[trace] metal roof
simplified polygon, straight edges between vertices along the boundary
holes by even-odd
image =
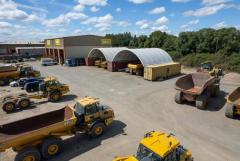
[[[144,48],[140,49],[126,49],[121,51],[114,57],[113,61],[127,61],[136,60],[137,57],[140,60],[144,67],[149,65],[162,64],[169,63],[173,62],[173,61],[170,55],[165,51],[161,49],[157,48]]]
[[[116,55],[120,52],[124,50],[125,50],[129,49],[125,47],[118,47],[116,48],[93,48],[88,55],[88,57],[101,57],[103,55],[107,61],[108,61],[112,62]]]

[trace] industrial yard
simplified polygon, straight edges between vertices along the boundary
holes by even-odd
[[[218,97],[210,100],[210,102],[205,110],[198,110],[193,104],[189,103],[179,105],[174,102],[174,98],[176,91],[174,88],[176,81],[181,75],[162,81],[148,81],[139,76],[135,76],[122,72],[110,72],[100,68],[84,66],[71,68],[58,65],[59,66],[42,67],[39,62],[31,62],[34,68],[40,71],[43,76],[55,76],[62,82],[70,85],[70,94],[63,97],[61,101],[57,103],[39,103],[36,108],[32,108],[17,112],[7,114],[1,110],[0,119],[1,124],[10,122],[32,116],[61,108],[68,104],[72,104],[77,97],[81,98],[87,96],[91,96],[100,98],[103,103],[108,105],[114,109],[115,115],[115,120],[109,129],[107,129],[104,135],[97,138],[91,138],[85,135],[81,134],[71,137],[65,137],[62,153],[51,160],[57,161],[60,160],[64,161],[72,160],[105,161],[112,160],[117,156],[123,156],[135,154],[137,150],[138,143],[145,133],[149,131],[156,130],[164,131],[173,133],[179,138],[186,148],[190,149],[195,160],[200,161],[212,160],[213,161],[238,161],[240,157],[238,150],[240,146],[239,140],[240,130],[239,118],[231,119],[225,117],[225,110],[224,106],[226,102],[225,97],[240,85],[240,76],[237,74],[226,74],[220,84],[221,91]],[[9,161],[14,160],[16,153],[11,150],[5,152],[0,154],[0,161]],[[182,71],[182,75],[195,71],[195,69],[184,69]],[[17,89],[5,86],[0,89],[5,89],[15,90]]]

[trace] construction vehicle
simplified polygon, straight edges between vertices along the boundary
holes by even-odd
[[[94,66],[101,68],[102,66],[102,62],[106,62],[105,58],[102,57],[100,58],[96,60],[95,59]]]
[[[18,71],[16,67],[10,64],[6,65],[1,65],[0,68],[0,86],[2,86],[8,84],[12,81],[20,78],[20,71]]]
[[[204,109],[206,106],[209,100],[210,96],[213,97],[217,97],[220,91],[219,79],[216,77],[212,76],[208,73],[202,72],[198,72],[190,74],[184,76],[180,78],[176,81],[175,90],[176,88],[177,92],[175,96],[175,102],[179,104],[183,103],[183,101],[195,102],[196,107],[200,109]]]
[[[34,69],[33,68],[33,67],[27,64],[21,64],[23,65],[19,65],[17,66],[19,71],[20,71],[20,77],[39,77],[41,76],[40,71],[38,71]]]
[[[129,73],[133,75],[134,74],[139,75],[137,76],[142,76],[143,74],[143,69],[144,69],[142,64],[128,64]]]
[[[25,109],[29,107],[30,107],[31,101],[31,99],[37,99],[48,98],[48,100],[52,102],[56,102],[60,100],[63,95],[69,92],[69,86],[65,84],[61,84],[56,78],[50,77],[46,77],[43,83],[40,83],[39,88],[39,92],[35,93],[30,95],[31,94],[22,93],[10,94],[2,97],[1,105],[3,110],[7,113],[10,113],[16,110],[17,109]]]
[[[197,69],[197,72],[208,72],[211,74],[209,75],[220,77],[218,76],[223,76],[223,74],[224,76],[223,71],[221,66],[214,66],[213,67],[212,62],[206,61],[208,62],[201,63],[201,65],[200,69]]]
[[[102,61],[101,64],[101,68],[106,69],[107,69],[107,61]]]
[[[169,134],[162,132],[157,132],[154,131],[147,133],[144,137],[140,142],[136,156],[117,157],[112,161],[193,161],[192,153],[187,149],[185,149],[181,144],[180,146],[180,142],[173,134]]]
[[[235,118],[233,117],[237,115],[240,116],[240,87],[239,87],[236,89],[231,93],[229,95],[227,99],[226,109],[225,112],[225,116],[226,116],[230,118]]]
[[[98,99],[89,97],[78,100],[73,107],[67,106],[61,109],[45,113],[21,120],[1,125],[0,126],[0,152],[3,152],[11,147],[17,154],[14,161],[37,161],[50,159],[58,154],[63,150],[62,141],[61,137],[66,136],[72,136],[78,133],[85,133],[93,137],[97,137],[103,134],[105,129],[112,124],[114,117],[114,112],[112,108],[105,106],[101,105]]]

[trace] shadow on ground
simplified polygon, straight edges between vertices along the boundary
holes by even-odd
[[[103,140],[105,140],[114,137],[118,135],[127,135],[124,130],[124,129],[127,125],[124,123],[118,120],[115,120],[111,126],[106,129],[105,133],[101,136],[97,138],[92,138],[86,135],[82,134],[78,134],[63,141],[63,146],[62,153],[57,156],[50,161],[60,161],[58,160],[64,161],[68,161],[76,157],[101,145]]]
[[[225,105],[226,103],[226,99],[225,97],[229,94],[224,91],[220,91],[219,95],[217,96],[219,97],[210,97],[209,101],[206,108],[203,110],[208,111],[217,111],[221,110]],[[184,101],[183,105],[184,104],[191,106],[195,108],[198,108],[195,106],[195,102],[190,102]]]

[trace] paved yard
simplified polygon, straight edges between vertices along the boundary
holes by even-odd
[[[71,68],[59,66],[45,67],[41,67],[38,62],[32,64],[46,76],[57,76],[61,82],[69,84],[71,88],[71,94],[61,102],[56,104],[49,103],[43,104],[40,101],[38,107],[23,111],[10,114],[6,114],[0,110],[0,123],[7,122],[55,109],[60,108],[67,104],[71,104],[76,97],[92,96],[100,98],[102,102],[114,108],[116,116],[116,120],[102,137],[95,139],[91,139],[84,135],[78,135],[74,137],[68,137],[64,142],[64,146],[63,153],[55,158],[54,161],[67,161],[71,160],[80,161],[111,161],[116,156],[135,154],[137,149],[138,143],[145,133],[152,130],[163,130],[169,132],[173,132],[181,141],[183,145],[191,150],[196,161],[239,161],[240,155],[239,151],[240,147],[240,119],[231,120],[225,117],[224,112],[225,96],[240,84],[233,77],[231,81],[225,77],[222,83],[221,92],[219,97],[211,101],[206,110],[199,110],[191,104],[187,104],[179,105],[174,102],[174,97],[175,93],[174,84],[177,78],[170,79],[165,81],[153,82],[146,81],[139,77],[130,75],[126,73],[112,73],[105,70],[92,67],[75,67]],[[11,150],[0,154],[0,161],[9,161],[13,160],[15,153]]]

